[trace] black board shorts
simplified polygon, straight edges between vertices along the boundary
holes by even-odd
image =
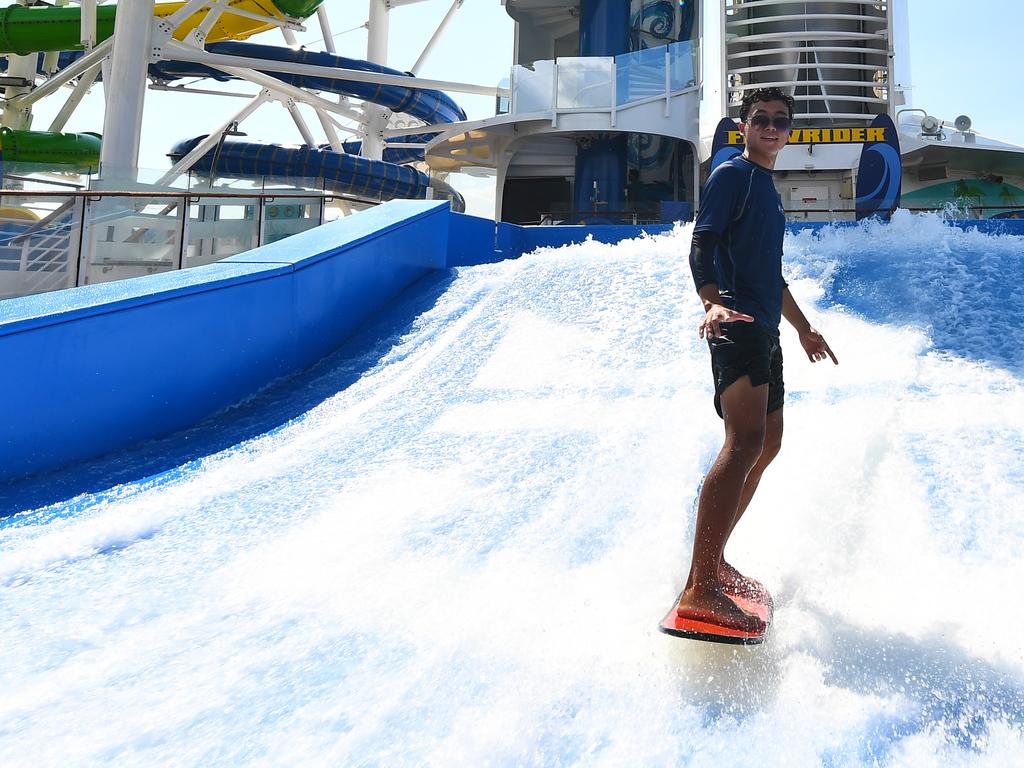
[[[783,359],[779,339],[757,324],[745,322],[734,322],[720,325],[722,336],[708,339],[715,388],[714,403],[718,415],[722,418],[721,395],[731,384],[747,374],[753,386],[769,385],[766,414],[782,408],[784,402]]]

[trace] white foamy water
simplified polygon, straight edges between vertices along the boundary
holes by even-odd
[[[1020,282],[1022,239],[953,232],[931,217],[900,217],[886,230],[864,228],[788,238],[786,267],[793,291],[840,358],[840,367],[806,362],[791,331],[783,330],[788,395],[784,446],[728,550],[731,562],[764,581],[777,597],[773,633],[763,647],[737,648],[673,639],[655,631],[688,569],[695,496],[721,437],[687,261],[689,230],[612,246],[590,243],[460,271],[396,338],[386,336],[354,381],[340,358],[293,385],[303,391],[346,380],[317,406],[279,428],[171,472],[8,518],[0,529],[0,765],[678,765],[701,766],[1012,765],[1024,762],[1024,618],[1016,606],[1024,552],[1024,388],[1014,340],[1022,335],[1020,318],[977,292],[979,272],[994,284]],[[883,268],[909,253],[922,265],[915,273]]]

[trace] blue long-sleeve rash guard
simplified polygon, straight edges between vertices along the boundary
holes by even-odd
[[[695,225],[690,257],[691,270],[697,290],[709,283],[717,283],[725,307],[754,316],[756,322],[777,337],[781,318],[782,293],[787,284],[783,279],[781,266],[785,219],[780,197],[773,183],[771,171],[739,155],[724,162],[713,171],[705,184]]]

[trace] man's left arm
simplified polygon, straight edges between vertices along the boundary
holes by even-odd
[[[782,314],[798,333],[799,339],[810,361],[815,362],[826,359],[826,355],[831,358],[834,364],[838,365],[838,360],[821,334],[811,326],[796,302],[787,286],[783,290]]]

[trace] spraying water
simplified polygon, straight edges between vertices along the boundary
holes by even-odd
[[[791,288],[841,359],[841,366],[808,363],[785,327],[786,440],[726,554],[739,568],[765,582],[777,597],[773,632],[764,646],[739,648],[676,640],[655,631],[688,569],[695,494],[722,437],[686,259],[690,230],[608,246],[592,242],[444,275],[419,285],[335,357],[186,434],[8,491],[12,513],[0,522],[0,765],[232,765],[1012,765],[1024,761],[1024,617],[1016,606],[1024,547],[1024,381],[1024,301],[1016,287],[1024,273],[1024,238],[955,231],[935,218],[898,214],[893,223],[788,237],[786,267]]]

